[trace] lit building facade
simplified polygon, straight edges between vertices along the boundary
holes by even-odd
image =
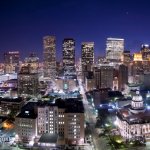
[[[17,134],[17,138],[16,140],[24,142],[34,142],[35,137],[37,137],[37,114],[36,114],[32,111],[24,110],[26,111],[23,111],[16,116],[15,121],[15,130]]]
[[[44,57],[44,62],[43,60],[44,66],[43,64],[44,69],[43,67],[44,73],[44,77],[50,78],[50,80],[54,80],[56,76],[56,40],[55,36],[45,36],[43,39],[43,43],[44,49],[43,53]]]
[[[71,74],[75,72],[75,40],[70,38],[68,39],[64,39],[63,42],[63,61],[64,71],[64,75]]]
[[[95,86],[97,88],[111,88],[112,90],[113,86],[113,78],[114,70],[113,66],[107,65],[102,65],[99,67],[95,67],[94,70]]]
[[[17,73],[19,66],[19,60],[20,56],[19,51],[11,51],[4,53],[4,59],[5,69],[5,73]]]
[[[116,124],[117,125],[121,135],[124,139],[129,140],[146,140],[150,139],[150,111],[144,107],[144,104],[142,96],[140,95],[138,91],[137,90],[136,95],[133,96],[131,103],[131,105],[129,105],[123,108],[118,110]]]
[[[23,66],[21,70],[18,74],[18,94],[19,96],[24,95],[32,95],[37,96],[38,94],[38,73],[31,73],[31,69],[30,66]]]
[[[81,51],[82,55],[81,53],[82,57],[81,55],[82,67],[82,71],[91,71],[91,69],[94,63],[94,42],[83,42],[81,46],[81,49],[82,53]]]
[[[150,59],[150,46],[147,44],[143,44],[141,47],[141,52],[143,60]]]
[[[123,54],[123,62],[126,66],[127,65],[131,62],[131,56],[130,51],[124,51]]]
[[[124,49],[124,39],[116,38],[107,38],[106,45],[106,59],[112,61],[118,61],[116,62],[121,61]]]
[[[34,73],[38,73],[39,65],[39,59],[40,58],[36,57],[35,53],[31,53],[29,57],[26,57],[24,61],[25,61],[25,65],[30,65],[31,69],[31,72]]]
[[[57,134],[61,137],[64,138],[65,143],[68,144],[79,144],[77,143],[83,144],[84,142],[84,110],[83,106],[82,101],[81,101],[77,99],[68,99],[64,100],[58,99],[60,100],[56,100],[55,104],[46,104],[46,103],[38,106],[37,111],[38,109],[38,122],[37,120],[38,128],[38,135],[41,135],[45,133]]]

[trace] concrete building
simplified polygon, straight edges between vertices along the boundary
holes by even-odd
[[[19,113],[21,109],[24,104],[24,99],[22,98],[0,98],[0,114],[4,116],[6,116],[11,113],[14,114],[15,114]]]
[[[94,42],[83,42],[81,46],[81,55],[82,67],[82,71],[91,71],[92,67],[94,63]]]
[[[65,140],[63,141],[67,144],[76,144],[81,142],[82,144],[84,141],[84,110],[83,106],[82,101],[81,101],[77,99],[69,99],[63,100],[59,99],[57,100],[56,100],[55,104],[52,104],[44,103],[40,105],[38,105],[38,135],[41,135],[45,133],[57,134]]]
[[[10,51],[5,53],[4,54],[4,61],[5,67],[4,71],[6,74],[13,73],[17,73],[19,68],[19,60],[20,56],[19,55],[19,51]]]
[[[66,92],[74,91],[78,90],[77,83],[77,78],[76,77],[74,78],[56,78],[55,80],[56,88],[55,86],[56,90]]]
[[[64,71],[64,75],[66,76],[70,75],[75,74],[75,40],[71,38],[67,38],[69,39],[64,39],[63,42],[63,61]]]
[[[31,72],[34,73],[38,73],[39,65],[39,58],[34,54],[36,53],[31,53],[29,57],[26,57],[24,61],[26,66],[29,65],[30,65],[31,69]]]
[[[106,45],[106,59],[111,61],[112,63],[112,61],[117,62],[122,60],[123,53],[124,49],[124,39],[116,38],[107,38]]]
[[[131,105],[129,105],[123,108],[118,110],[118,112],[116,122],[117,125],[121,135],[125,140],[149,140],[150,138],[150,111],[144,107],[144,104],[142,96],[138,93],[140,92],[138,90],[135,95],[133,97],[131,103]]]
[[[141,51],[140,51],[142,55],[143,60],[149,60],[150,58],[150,46],[147,44],[142,44],[141,49]]]
[[[129,65],[129,64],[131,61],[131,56],[130,51],[124,51],[123,54],[123,64],[128,65]]]
[[[45,36],[43,39],[43,43],[44,49],[43,53],[44,57],[44,63],[43,61],[44,65],[43,67],[44,71],[44,77],[51,79],[49,80],[54,80],[56,76],[56,40],[55,36]]]
[[[19,74],[18,72],[18,93],[19,97],[21,95],[26,95],[24,96],[30,95],[34,95],[35,97],[38,93],[38,73],[31,73],[31,69],[30,66],[23,66],[20,72]]]
[[[113,66],[108,65],[106,64],[107,65],[102,65],[99,67],[95,67],[94,70],[95,86],[97,88],[111,88],[112,90],[113,86],[113,74],[114,70]]]
[[[121,91],[125,89],[125,84],[129,83],[128,82],[128,67],[122,64],[122,65],[119,66],[118,75],[118,85],[120,91],[121,89]]]
[[[26,110],[24,111],[23,111],[16,116],[15,121],[15,130],[17,135],[17,139],[18,141],[27,142],[34,142],[34,140],[37,136],[37,114],[36,114],[32,111]]]

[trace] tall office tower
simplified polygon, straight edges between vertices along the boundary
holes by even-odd
[[[18,71],[19,65],[19,51],[10,51],[5,53],[4,54],[4,59],[5,69],[5,73],[16,73]]]
[[[123,54],[123,63],[127,65],[131,62],[131,58],[130,51],[124,51]]]
[[[118,77],[119,86],[119,90],[121,90],[121,91],[125,89],[125,84],[129,83],[128,82],[128,67],[127,66],[122,64],[122,65],[119,66]]]
[[[66,39],[64,39],[63,42],[63,61],[64,71],[64,75],[69,75],[74,73],[75,71],[75,40],[70,38]]]
[[[124,39],[114,38],[107,38],[106,47],[106,59],[112,61],[116,62],[121,61],[122,56],[124,49]]]
[[[143,60],[146,59],[150,59],[150,45],[146,44],[143,44],[141,47],[141,52]]]
[[[82,63],[82,69],[83,73],[85,71],[91,71],[92,67],[92,66],[94,63],[94,42],[83,42],[81,46],[82,54],[81,53],[82,57],[81,59]]]
[[[18,94],[19,96],[24,95],[26,96],[27,95],[37,96],[38,94],[38,73],[32,73],[31,70],[30,66],[24,66],[20,69],[22,70],[18,73]]]
[[[51,79],[49,80],[54,80],[56,76],[56,41],[55,36],[45,36],[43,39],[44,52],[43,50],[44,57],[44,69],[43,67],[44,71],[44,77],[47,77]]]
[[[36,53],[31,53],[29,57],[26,57],[24,61],[25,61],[25,65],[30,65],[31,68],[31,72],[34,73],[38,73],[39,65],[39,58],[34,54]]]
[[[111,88],[112,90],[113,86],[113,78],[114,70],[113,66],[107,65],[103,65],[99,67],[95,67],[94,69],[95,85],[96,88]]]
[[[109,88],[107,87],[112,88],[113,84],[113,72],[114,70],[112,66],[101,66],[100,70],[101,68],[101,88]]]

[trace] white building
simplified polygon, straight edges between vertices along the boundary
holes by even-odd
[[[121,61],[123,55],[124,47],[124,39],[116,38],[107,38],[106,45],[106,59],[112,61]]]
[[[146,140],[150,139],[150,110],[149,110],[144,107],[144,103],[142,97],[139,93],[139,91],[137,91],[135,96],[133,96],[131,103],[131,105],[129,105],[123,108],[118,111],[116,123],[120,132],[121,135],[124,139],[129,140],[133,140],[138,139],[136,140],[146,139]]]
[[[77,143],[83,144],[84,142],[84,110],[83,106],[82,101],[76,100],[78,99],[66,99],[65,101],[60,99],[54,104],[42,103],[44,104],[39,105],[37,109],[38,115],[38,122],[37,120],[38,128],[38,135],[40,136],[43,134],[47,133],[56,134],[63,138],[64,139],[64,143],[69,144],[79,144]]]

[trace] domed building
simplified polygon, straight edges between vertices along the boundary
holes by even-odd
[[[133,97],[130,105],[126,106],[123,108],[118,110],[117,115],[116,123],[117,123],[118,128],[122,137],[127,140],[139,140],[143,139],[147,140],[150,139],[150,110],[146,109],[144,106],[143,98],[142,97],[139,92],[140,91],[136,91],[136,95],[134,96]]]

